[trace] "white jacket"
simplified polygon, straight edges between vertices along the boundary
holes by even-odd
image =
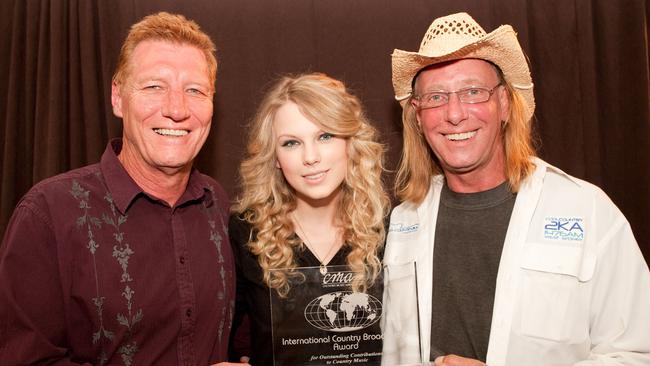
[[[650,273],[626,219],[604,192],[594,185],[570,176],[539,159],[535,159],[536,170],[522,185],[516,199],[504,244],[498,272],[487,356],[488,366],[650,365]],[[422,204],[402,203],[392,213],[384,260],[388,266],[416,261],[417,265],[417,284],[422,356],[425,360],[429,358],[432,297],[432,267],[435,229],[443,177],[436,176]],[[408,328],[410,312],[402,309],[413,308],[413,296],[408,293],[408,286],[391,286],[387,275],[387,289],[393,292],[384,302],[384,366],[416,362],[418,355],[417,337]]]

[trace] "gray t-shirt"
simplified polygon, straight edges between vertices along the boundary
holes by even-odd
[[[491,322],[497,273],[507,228],[516,197],[506,182],[490,190],[474,193],[457,193],[452,191],[445,185],[442,191],[436,228],[433,267],[433,290],[431,336],[431,361],[440,355],[455,354],[485,362],[486,358]]]

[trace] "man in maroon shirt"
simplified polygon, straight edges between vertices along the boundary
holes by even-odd
[[[217,67],[212,40],[194,23],[178,15],[159,13],[145,18],[133,26],[122,47],[112,86],[113,112],[123,119],[123,138],[110,141],[99,163],[68,172],[37,184],[22,198],[13,215],[0,250],[0,365],[46,364],[51,365],[102,364],[119,365],[207,365],[225,360],[234,302],[233,259],[226,231],[228,201],[221,185],[192,168],[192,162],[208,136],[213,110],[212,100]]]

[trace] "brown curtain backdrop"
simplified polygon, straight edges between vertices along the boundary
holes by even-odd
[[[416,50],[425,31],[435,17],[466,10],[489,31],[504,23],[513,25],[531,62],[537,105],[535,125],[540,144],[539,155],[569,173],[601,186],[626,215],[647,258],[650,258],[650,114],[648,25],[650,7],[647,0],[407,0],[182,0],[1,0],[0,11],[0,235],[19,199],[36,182],[61,172],[98,161],[108,139],[121,134],[121,122],[113,116],[110,104],[110,80],[121,44],[131,24],[147,14],[162,10],[182,13],[198,22],[218,46],[219,71],[212,132],[197,161],[197,166],[220,181],[233,198],[237,192],[237,167],[242,155],[246,127],[267,85],[282,74],[319,70],[344,81],[360,97],[389,148],[388,167],[395,169],[401,148],[400,108],[393,98],[390,77],[390,54],[394,48]]]

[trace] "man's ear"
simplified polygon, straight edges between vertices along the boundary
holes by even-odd
[[[114,81],[112,83],[111,97],[112,107],[114,115],[121,118],[123,117],[122,108],[122,100],[121,89],[119,85]]]

